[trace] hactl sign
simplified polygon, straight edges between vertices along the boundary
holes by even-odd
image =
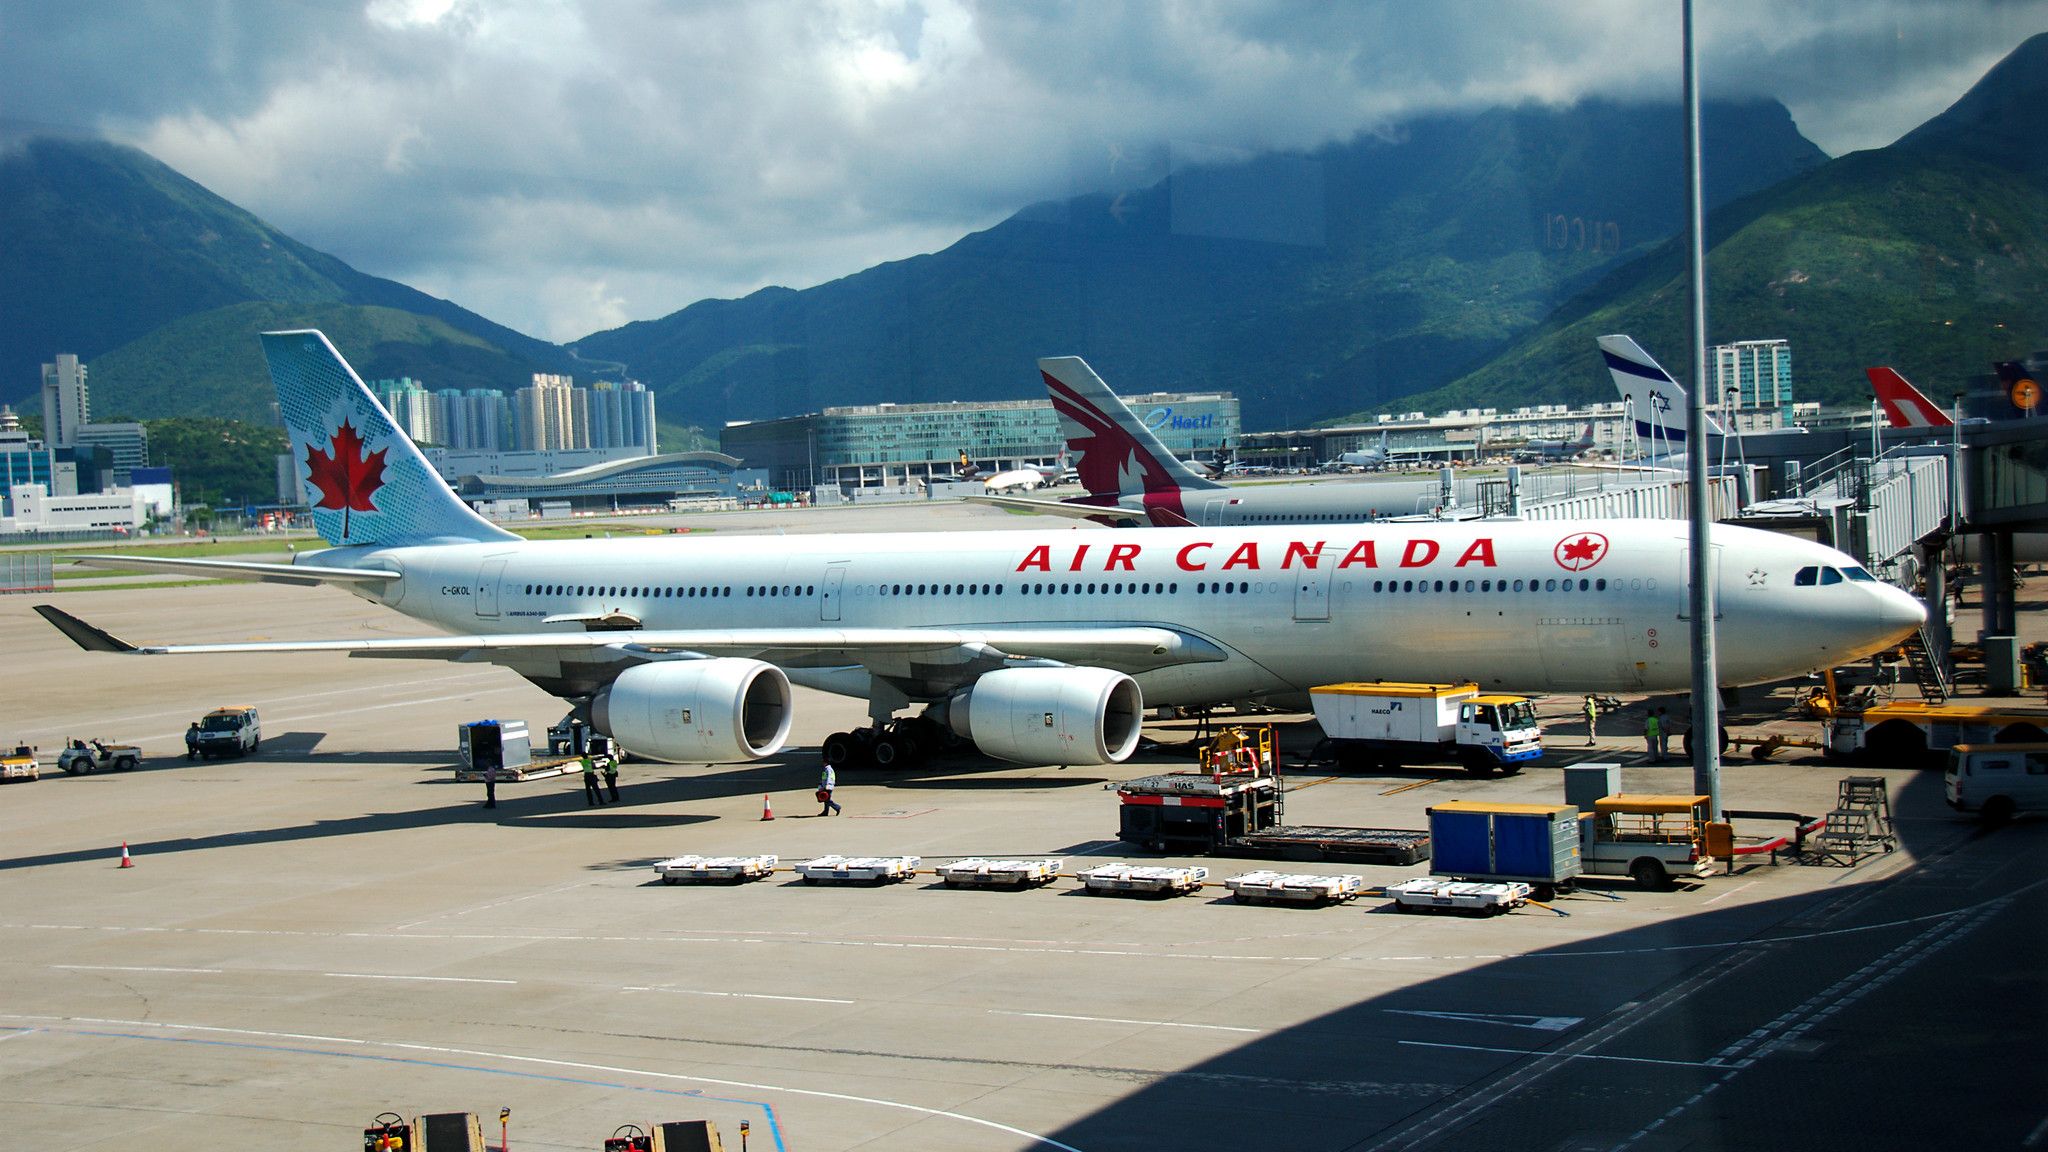
[[[1151,411],[1146,417],[1146,428],[1156,431],[1163,428],[1181,431],[1205,430],[1212,427],[1215,418],[1213,413],[1206,413],[1199,416],[1184,416],[1176,415],[1172,407],[1162,406]]]

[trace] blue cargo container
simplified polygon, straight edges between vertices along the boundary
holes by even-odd
[[[1432,875],[1468,880],[1519,881],[1551,890],[1568,887],[1581,874],[1579,811],[1575,806],[1454,800],[1428,808],[1432,849]]]

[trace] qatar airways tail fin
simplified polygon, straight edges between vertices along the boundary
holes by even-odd
[[[1687,437],[1686,392],[1662,367],[1630,337],[1618,334],[1598,337],[1596,341],[1619,393],[1632,411],[1636,434],[1645,440],[1657,443],[1682,444]],[[1709,414],[1704,427],[1710,435],[1722,435],[1722,429]]]
[[[478,516],[453,493],[324,335],[316,329],[265,333],[260,338],[288,433],[295,467],[311,504],[316,530],[332,545],[407,544],[503,541],[520,539]]]
[[[1932,428],[1952,426],[1953,421],[1950,416],[1912,385],[1895,370],[1886,366],[1866,368],[1866,372],[1890,426],[1894,428]]]
[[[1079,478],[1090,496],[1140,496],[1146,493],[1215,489],[1222,486],[1201,476],[1175,457],[1080,357],[1041,358],[1038,363]]]

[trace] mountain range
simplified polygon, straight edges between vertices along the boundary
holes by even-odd
[[[536,370],[590,376],[589,365],[612,361],[656,390],[664,419],[699,424],[795,414],[834,404],[1035,397],[1038,355],[1083,354],[1120,390],[1228,388],[1241,396],[1248,427],[1298,426],[1360,412],[1605,397],[1590,335],[1625,329],[1680,370],[1684,322],[1680,125],[1677,106],[1594,102],[1430,117],[1319,150],[1182,167],[1150,187],[1033,205],[944,249],[800,291],[771,287],[738,300],[711,300],[557,347],[306,247],[134,148],[45,138],[0,154],[0,398],[20,402],[35,390],[37,364],[68,350],[90,361],[95,414],[262,416],[270,402],[253,333],[289,324],[323,327],[367,377],[411,375],[434,387],[519,387]],[[1791,338],[1802,399],[1860,396],[1862,365],[1886,360],[1932,385],[2048,344],[2040,269],[2048,259],[2048,165],[2039,148],[2048,101],[2048,35],[2026,42],[1951,108],[1890,147],[1828,160],[1776,102],[1708,103],[1704,117],[1712,257],[1711,339]]]

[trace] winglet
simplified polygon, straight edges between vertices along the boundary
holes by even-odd
[[[39,604],[33,606],[34,610],[82,649],[94,652],[134,652],[137,648],[109,633],[51,605]]]

